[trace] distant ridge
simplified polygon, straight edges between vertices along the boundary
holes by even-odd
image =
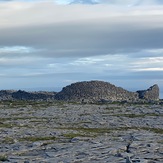
[[[141,100],[148,101],[155,101],[159,100],[159,88],[157,84],[153,85],[149,89],[145,90],[140,90],[136,92],[131,92],[124,89],[120,87],[118,87],[108,82],[100,81],[84,81],[82,82],[72,83],[72,84],[65,87],[59,92],[58,93],[54,92],[43,91],[35,92],[29,92],[20,90],[16,91],[10,90],[1,90],[0,93],[0,100],[59,100],[71,102],[109,102],[118,101],[123,102],[121,101],[132,102],[136,102]]]

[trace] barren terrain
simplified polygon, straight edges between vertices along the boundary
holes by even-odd
[[[56,102],[33,102],[17,101],[11,102],[8,101],[4,102],[0,102],[0,160],[5,162],[20,163],[81,163],[127,163],[137,162],[144,163],[163,163],[163,106],[159,105],[143,104],[105,104],[101,105],[95,104],[79,104]]]

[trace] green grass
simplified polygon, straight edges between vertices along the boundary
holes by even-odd
[[[0,128],[12,128],[14,126],[12,124],[4,123],[0,123]]]
[[[65,108],[66,107],[65,104],[77,105],[79,103],[73,102],[68,102],[55,100],[49,101],[45,101],[29,100],[12,100],[14,101],[9,100],[7,101],[0,101],[0,107],[3,108],[8,109],[21,108],[25,108],[29,106],[30,106],[34,109],[38,109],[45,108],[49,107],[54,106]]]
[[[159,128],[153,128],[143,127],[140,129],[153,132],[159,134],[163,134],[163,129]]]
[[[72,139],[72,138],[77,137],[89,137],[91,136],[87,134],[86,136],[86,134],[76,133],[66,133],[68,134],[63,134],[64,137]]]
[[[97,134],[111,133],[115,131],[119,131],[132,130],[144,130],[152,132],[159,134],[163,134],[163,129],[159,128],[142,127],[137,127],[133,126],[134,127],[126,127],[110,128],[81,128],[83,127],[75,128],[57,128],[60,129],[71,130],[80,132],[81,133],[85,133],[85,135],[92,134],[92,133]]]
[[[86,135],[91,136],[92,132],[94,134],[106,133],[110,133],[113,129],[105,128],[87,128],[79,127],[77,128],[73,127],[75,128],[71,127],[65,128],[66,127],[62,128],[58,128],[58,129],[69,130],[78,131],[79,133],[83,133],[80,135],[84,135],[82,134]]]
[[[143,130],[148,131],[159,134],[163,134],[163,129],[159,128],[155,128],[145,127],[122,127],[118,129],[121,130],[132,130],[130,129],[139,130]]]
[[[32,142],[41,141],[56,140],[56,137],[50,137],[46,136],[48,137],[25,137],[18,140],[21,141],[28,141]]]
[[[161,116],[162,118],[163,114],[162,114],[148,113],[146,114],[114,114],[109,116],[113,116],[123,117],[134,118],[140,118],[138,117],[142,118],[145,118],[147,116]]]

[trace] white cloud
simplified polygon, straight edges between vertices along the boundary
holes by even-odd
[[[153,68],[141,68],[134,70],[137,71],[148,71],[150,72],[155,71],[153,72],[159,71],[163,71],[163,67],[156,67],[158,68],[155,67]]]
[[[143,58],[137,59],[137,61],[131,63],[132,67],[132,70],[135,71],[153,71],[151,72],[158,71],[162,71],[163,73],[163,57],[145,57],[147,58]]]
[[[45,1],[47,2],[38,2],[34,3],[24,2],[20,2],[0,3],[0,12],[1,12],[0,16],[1,24],[0,28],[22,26],[26,26],[41,25],[68,22],[75,21],[79,21],[93,19],[109,18],[110,19],[115,16],[129,16],[131,17],[135,15],[163,15],[163,8],[161,7],[156,7],[152,6],[147,8],[142,7],[144,8],[139,7],[131,8],[120,7],[105,5],[85,6],[81,5],[75,6],[71,5],[67,6],[60,6],[56,5],[52,2],[51,2]],[[122,21],[124,20],[123,18]]]
[[[30,47],[20,46],[3,46],[5,47],[0,47],[0,55],[2,54],[6,54],[21,53],[29,53],[34,52],[34,49]]]

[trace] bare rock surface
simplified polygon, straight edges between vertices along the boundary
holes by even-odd
[[[0,102],[0,160],[4,162],[19,163],[77,163],[81,162],[86,163],[109,163],[128,163],[132,162],[137,163],[163,163],[163,105],[157,105],[109,104],[102,105],[88,104],[78,104],[47,102],[25,102],[19,101],[7,102]]]

